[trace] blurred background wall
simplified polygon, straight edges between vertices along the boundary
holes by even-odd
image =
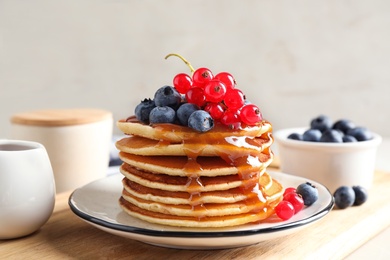
[[[12,114],[23,111],[50,108],[71,108],[90,107],[107,109],[113,112],[115,120],[129,116],[141,99],[153,96],[156,89],[172,82],[173,77],[180,72],[190,73],[188,69],[177,57],[164,60],[165,55],[173,52],[181,54],[189,60],[194,67],[208,67],[215,73],[227,71],[234,75],[240,87],[251,101],[259,105],[265,118],[272,122],[275,129],[286,127],[307,126],[312,117],[325,113],[335,119],[348,118],[385,136],[390,136],[390,0],[345,0],[313,1],[199,0],[185,1],[179,0],[149,1],[121,0],[30,0],[0,0],[0,137],[7,137],[10,126],[9,119]]]

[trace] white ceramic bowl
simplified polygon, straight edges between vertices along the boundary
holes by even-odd
[[[280,160],[280,167],[282,172],[307,178],[323,184],[333,193],[339,187],[343,185],[352,186],[359,185],[368,189],[372,186],[377,149],[382,139],[378,134],[373,133],[374,137],[372,140],[350,143],[335,143],[311,142],[286,139],[292,133],[302,133],[308,128],[291,128],[277,131],[274,134]]]

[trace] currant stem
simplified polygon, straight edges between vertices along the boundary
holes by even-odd
[[[168,54],[165,58],[166,59],[170,57],[171,56],[175,56],[181,59],[190,69],[190,70],[192,74],[195,70],[190,63],[190,62],[187,61],[184,57],[180,55],[175,53],[170,53],[172,54]]]

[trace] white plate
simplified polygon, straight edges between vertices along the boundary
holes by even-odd
[[[246,246],[258,243],[267,240],[287,235],[297,231],[322,218],[332,209],[334,204],[333,197],[326,187],[316,182],[291,175],[278,172],[269,172],[269,174],[283,184],[284,187],[295,187],[304,182],[308,181],[316,185],[319,193],[319,198],[317,202],[311,206],[303,209],[287,221],[281,221],[276,217],[264,223],[243,225],[238,227],[205,229],[183,228],[166,226],[153,224],[131,217],[121,210],[118,201],[122,191],[122,174],[116,174],[93,182],[75,190],[69,198],[69,204],[72,211],[79,217],[88,223],[102,230],[112,234],[140,241],[146,243],[165,247],[187,249],[211,249],[230,248]]]

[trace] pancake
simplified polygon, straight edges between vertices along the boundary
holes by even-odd
[[[192,192],[188,190],[188,186],[184,182],[188,180],[183,180],[181,185],[176,184],[175,188],[172,188],[168,185],[156,185],[156,182],[147,182],[141,179],[137,179],[137,182],[130,180],[134,178],[126,176],[122,181],[125,190],[129,193],[139,198],[151,201],[169,204],[187,204],[191,205],[209,203],[230,203],[245,200],[248,196],[242,192],[242,188],[245,187],[242,181],[237,181],[237,183],[241,185],[233,188],[229,188],[230,185],[219,185],[215,184],[211,187],[206,184],[204,191]],[[277,192],[271,189],[273,182],[270,176],[265,172],[259,179],[259,184],[265,191],[266,196],[270,197]],[[207,176],[205,180],[199,180],[202,182],[207,183]],[[184,178],[180,177],[169,177],[172,178]],[[166,180],[163,176],[161,179]],[[214,183],[217,180],[213,180]],[[208,189],[212,191],[207,191]]]
[[[220,216],[204,216],[205,211],[200,210],[197,215],[194,210],[187,211],[193,213],[188,216],[180,216],[168,213],[169,211],[165,212],[165,213],[153,211],[139,207],[125,199],[126,195],[122,196],[119,200],[120,205],[125,212],[131,216],[153,223],[172,226],[203,228],[208,228],[229,227],[262,221],[274,214],[274,208],[282,199],[283,188],[281,184],[276,181],[273,181],[275,189],[273,196],[273,200],[269,200],[264,207],[258,207],[252,211],[250,209],[247,213],[228,214]],[[147,206],[143,205],[147,208],[159,209],[159,207]],[[237,213],[237,207],[232,207],[233,211]],[[224,208],[228,204],[222,204]],[[243,208],[248,209],[248,206]],[[159,211],[165,211],[160,209]]]
[[[132,181],[140,184],[146,187],[170,191],[184,191],[188,192],[191,188],[195,192],[202,192],[224,190],[238,187],[243,185],[243,181],[238,174],[225,176],[207,177],[209,176],[195,177],[191,178],[186,176],[171,176],[163,174],[149,173],[135,168],[129,165],[123,164],[120,168],[120,172],[128,179]]]
[[[124,120],[120,120],[117,122],[117,126],[124,134],[144,137],[148,139],[159,140],[164,140],[172,142],[180,143],[184,140],[196,139],[205,141],[208,140],[220,140],[226,137],[237,136],[258,137],[271,132],[272,128],[270,123],[265,121],[261,122],[258,126],[245,128],[240,130],[230,130],[223,126],[216,124],[214,128],[207,132],[201,134],[187,127],[173,124],[158,124],[151,126],[140,123],[134,116]]]
[[[124,138],[115,143],[118,150],[128,153],[147,156],[152,155],[157,156],[161,155],[178,156],[186,156],[191,151],[199,150],[198,156],[218,156],[223,153],[227,153],[231,152],[231,144],[234,143],[235,145],[236,152],[248,151],[254,150],[258,152],[261,152],[272,144],[272,138],[266,138],[256,137],[252,138],[246,137],[225,138],[223,142],[219,142],[215,144],[210,143],[200,144],[197,142],[186,142],[174,143],[158,140],[148,139],[144,137],[136,136],[129,136],[131,137]]]
[[[119,201],[120,205],[125,212],[129,215],[148,222],[158,224],[172,226],[184,227],[201,228],[215,228],[236,226],[245,224],[249,223],[258,222],[266,219],[271,216],[274,212],[274,207],[277,205],[278,201],[276,201],[271,205],[263,209],[259,212],[253,213],[247,213],[227,216],[219,217],[207,217],[203,218],[193,217],[179,217],[167,214],[159,213],[152,213],[149,211],[139,208],[133,204],[129,203],[122,196]]]
[[[193,174],[197,176],[223,176],[237,174],[241,171],[242,172],[250,171],[251,172],[264,169],[269,165],[272,160],[273,154],[258,153],[259,158],[253,157],[252,156],[248,158],[244,157],[241,159],[245,160],[244,165],[238,167],[226,161],[220,157],[199,157],[194,160],[190,160],[184,156],[143,156],[120,152],[119,156],[122,161],[136,168],[139,168],[149,172],[159,173],[176,176],[185,176],[187,177]],[[236,162],[241,158],[235,158]]]
[[[256,126],[233,130],[218,124],[212,130],[203,133],[197,132],[187,127],[171,124],[146,125],[139,122],[133,116],[128,119],[117,122],[118,128],[128,136],[116,142],[116,146],[119,151],[119,156],[123,163],[119,169],[124,177],[122,181],[123,189],[119,202],[123,210],[131,216],[153,223],[183,227],[226,227],[261,221],[267,218],[274,213],[274,207],[280,202],[284,190],[281,184],[276,180],[272,179],[265,171],[272,161],[273,154],[270,148],[273,141],[271,124],[265,121],[261,122]]]

